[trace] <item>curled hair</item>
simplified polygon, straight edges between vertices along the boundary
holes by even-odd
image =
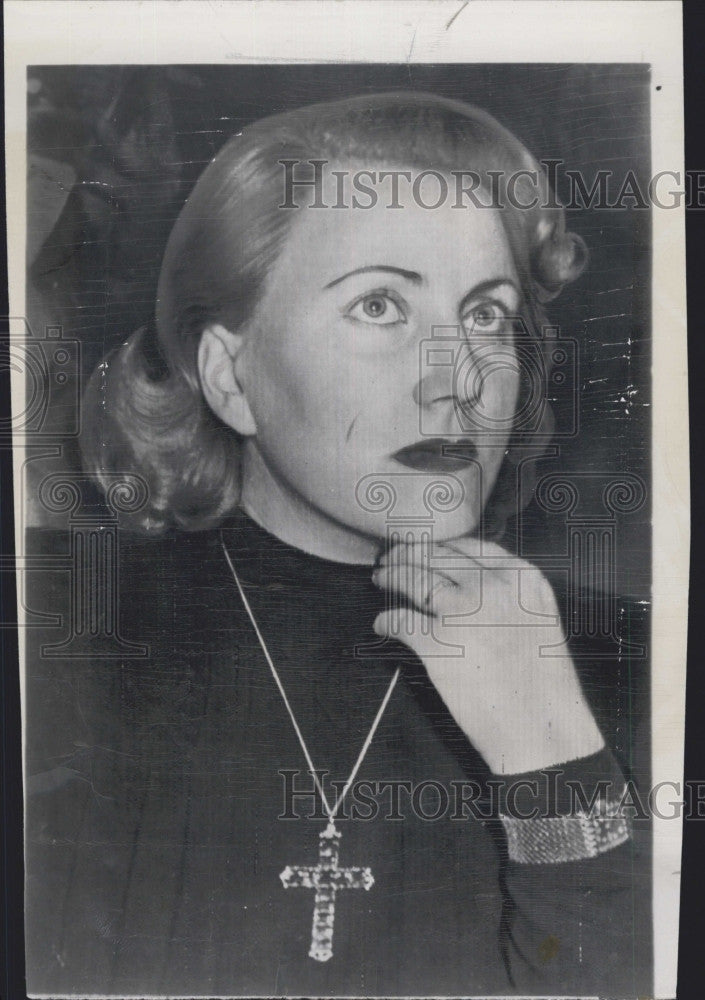
[[[202,174],[181,211],[167,243],[158,285],[154,329],[139,330],[105,359],[89,382],[84,398],[84,428],[81,441],[84,466],[102,486],[111,472],[135,472],[147,479],[150,501],[134,518],[137,529],[160,532],[174,526],[192,530],[215,526],[237,506],[240,488],[239,437],[215,416],[205,401],[198,374],[197,355],[201,332],[213,322],[237,332],[251,317],[261,297],[266,277],[282,248],[297,211],[282,210],[282,159],[312,160],[373,162],[399,168],[474,171],[488,190],[493,178],[533,179],[534,208],[507,207],[500,213],[523,290],[524,308],[537,335],[543,319],[543,306],[582,271],[587,254],[580,238],[566,231],[563,211],[553,199],[544,170],[519,141],[487,113],[464,103],[428,94],[392,92],[318,104],[262,119],[229,140]],[[526,204],[519,182],[515,196]]]

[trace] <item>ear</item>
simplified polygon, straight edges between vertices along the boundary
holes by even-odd
[[[242,436],[251,436],[256,434],[256,425],[244,391],[236,376],[236,358],[243,345],[243,335],[234,333],[219,324],[211,324],[203,330],[198,348],[198,367],[200,379],[206,401],[217,416]]]

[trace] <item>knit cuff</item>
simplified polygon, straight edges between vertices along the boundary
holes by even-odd
[[[596,754],[553,768],[519,776],[524,796],[513,796],[511,802],[513,809],[500,809],[500,817],[506,833],[510,860],[523,864],[555,864],[594,858],[628,841],[631,835],[631,819],[622,808],[626,786],[621,770],[612,754],[606,748]],[[536,791],[531,797],[531,808],[527,809],[530,793]]]

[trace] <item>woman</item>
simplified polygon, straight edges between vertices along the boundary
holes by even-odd
[[[133,525],[152,539],[125,541],[120,562],[124,635],[149,648],[149,661],[106,662],[81,677],[81,745],[103,748],[82,780],[68,781],[51,846],[35,847],[33,865],[57,886],[44,911],[68,929],[44,961],[44,983],[115,995],[428,995],[594,992],[636,995],[633,855],[625,817],[571,817],[570,779],[590,797],[602,779],[614,804],[625,786],[564,643],[555,597],[543,575],[495,542],[516,462],[535,431],[545,432],[551,414],[529,428],[521,422],[532,387],[517,344],[526,331],[540,360],[542,305],[581,272],[585,256],[580,240],[568,234],[541,170],[519,142],[482,111],[432,95],[391,93],[349,99],[263,119],[229,142],[203,174],[179,216],[165,251],[153,333],[137,332],[98,368],[84,398],[83,464],[106,490],[115,472],[142,476],[148,496]],[[76,744],[76,721],[57,724],[58,742]]]

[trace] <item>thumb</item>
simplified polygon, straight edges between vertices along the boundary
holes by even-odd
[[[379,636],[401,639],[406,642],[415,632],[420,631],[421,622],[416,619],[424,618],[428,620],[428,616],[422,614],[418,611],[399,604],[378,614],[373,623],[373,629]]]
[[[434,624],[436,619],[414,608],[406,606],[399,606],[381,612],[374,620],[373,627],[375,634],[402,642],[422,658],[453,655],[458,655],[455,645],[444,642],[434,635]]]

